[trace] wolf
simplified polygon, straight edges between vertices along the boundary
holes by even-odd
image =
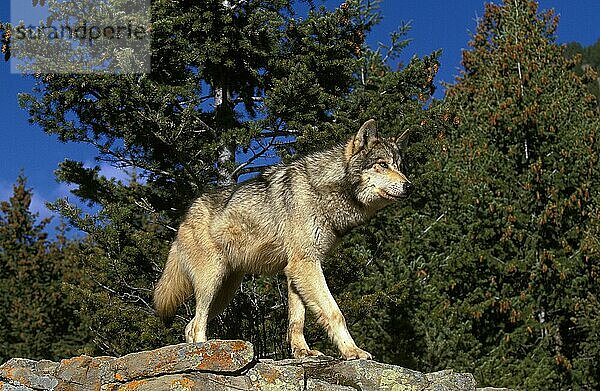
[[[397,138],[379,138],[376,121],[372,119],[363,124],[355,135],[345,143],[329,150],[312,154],[287,164],[276,165],[258,176],[231,188],[202,195],[193,203],[179,229],[169,252],[165,268],[155,288],[154,301],[158,315],[167,322],[174,316],[178,306],[193,294],[196,302],[195,315],[185,328],[186,342],[206,342],[207,322],[221,313],[232,299],[245,274],[286,274],[288,289],[288,338],[294,358],[321,355],[319,351],[310,349],[304,336],[305,307],[313,311],[344,359],[372,359],[371,354],[356,345],[348,330],[345,319],[327,285],[321,265],[327,255],[345,233],[372,217],[375,212],[408,195],[411,183],[402,172],[403,163],[400,145],[408,132]]]

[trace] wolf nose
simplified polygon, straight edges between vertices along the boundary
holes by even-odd
[[[406,182],[403,187],[404,187],[404,193],[407,195],[411,193],[413,189],[413,187],[412,183],[408,182]]]

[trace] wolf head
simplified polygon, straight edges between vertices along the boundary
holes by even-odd
[[[403,172],[403,164],[399,144],[406,136],[406,132],[398,138],[379,138],[377,134],[376,120],[371,119],[363,124],[355,136],[348,141],[345,151],[345,155],[347,162],[348,171],[356,184],[356,195],[358,200],[366,206],[380,207],[399,199],[408,195],[411,184]]]

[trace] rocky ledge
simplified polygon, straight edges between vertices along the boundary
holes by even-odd
[[[232,341],[212,340],[204,343],[172,345],[150,351],[137,352],[120,357],[97,357],[81,356],[56,362],[44,360],[38,361],[15,358],[0,366],[0,390],[80,390],[84,391],[99,390],[105,391],[128,390],[150,391],[163,390],[364,390],[467,391],[500,389],[477,389],[473,375],[466,373],[456,373],[450,370],[426,374],[392,365],[367,360],[344,361],[327,357],[276,361],[272,360],[255,359],[252,344],[244,341]]]

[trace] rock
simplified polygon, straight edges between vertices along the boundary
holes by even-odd
[[[163,347],[155,350],[132,353],[109,361],[102,365],[99,371],[100,381],[104,384],[116,381],[121,382],[162,375],[191,371],[222,372],[229,373],[238,372],[252,362],[254,357],[253,347],[249,342],[241,341],[229,341],[213,340],[198,344],[182,344]]]
[[[101,387],[101,391],[128,391],[132,390],[139,391],[157,391],[161,390],[184,391],[197,391],[195,390],[208,391],[237,390],[251,390],[251,384],[245,376],[241,376],[223,375],[210,373],[196,372],[198,373],[167,375],[144,379],[135,380],[125,383],[112,383]]]
[[[0,367],[0,390],[9,389],[9,385],[23,387],[15,389],[28,390],[34,389],[51,390],[55,389],[59,382],[55,377],[51,375],[58,364],[46,361],[46,360],[38,362],[27,359],[13,358]],[[5,387],[3,380],[5,379],[9,380]]]
[[[472,390],[476,390],[476,383],[472,374],[468,373],[456,373],[451,370],[441,371],[427,374],[426,377],[430,385],[426,390],[437,391],[449,391]]]
[[[259,362],[252,368],[247,373],[252,385],[251,389],[270,391],[280,390],[291,391],[300,391],[304,390],[304,371],[301,367],[273,365],[271,360]]]
[[[319,379],[332,384],[337,384],[351,387],[361,390],[387,390],[400,389],[397,387],[405,387],[406,390],[425,390],[429,384],[424,374],[419,372],[396,366],[368,360],[356,360],[348,361],[334,360],[330,364],[320,363],[315,365],[311,364],[307,366],[307,370],[309,377]]]
[[[70,384],[74,387],[78,387],[78,385],[82,385],[81,388],[85,388],[84,385],[89,385],[90,387],[99,388],[101,383],[99,378],[100,366],[115,359],[112,357],[91,357],[83,355],[69,359],[61,360],[52,375],[59,381],[60,386],[65,386]]]
[[[204,343],[172,345],[150,351],[137,352],[120,357],[95,357],[81,356],[63,360],[58,363],[44,360],[11,359],[0,367],[0,391],[54,390],[85,391],[91,390],[112,391],[200,390],[204,391],[235,390],[345,391],[356,390],[475,391],[500,389],[477,389],[473,375],[466,373],[456,373],[450,370],[426,374],[397,366],[364,360],[344,361],[325,356],[302,359],[275,360],[255,360],[252,346],[249,342],[212,340]]]
[[[285,360],[283,365],[301,365],[305,371],[305,376],[309,379],[314,379],[318,381],[317,386],[323,383],[356,390],[407,390],[430,391],[476,391],[476,384],[472,374],[462,374],[451,371],[445,371],[427,374],[393,365],[380,363],[375,361],[365,360],[342,361],[330,358],[326,360],[312,361],[290,360]]]
[[[356,389],[352,387],[332,384],[324,381],[308,378],[306,384],[305,391],[356,391]]]

